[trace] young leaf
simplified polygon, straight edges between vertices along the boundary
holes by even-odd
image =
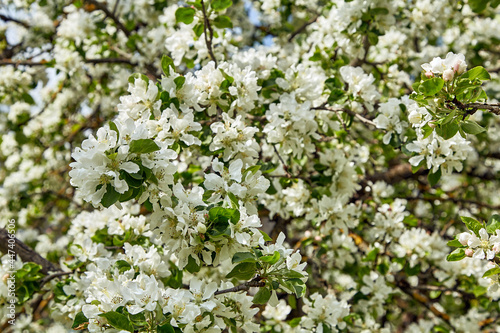
[[[176,20],[177,23],[181,22],[186,24],[190,24],[193,22],[196,11],[194,8],[188,7],[180,7],[176,10],[175,14]]]
[[[226,275],[226,278],[236,278],[240,280],[248,280],[252,278],[256,273],[256,264],[254,263],[248,262],[244,262],[237,265],[233,268],[231,272]]]
[[[268,288],[264,287],[261,287],[257,293],[255,295],[252,301],[255,304],[266,304],[269,300],[271,296],[271,292]]]
[[[216,27],[221,29],[228,28],[233,28],[233,25],[230,18],[229,17],[224,15],[219,15],[221,16],[216,17],[213,22]]]
[[[232,262],[233,264],[241,262],[256,262],[256,260],[255,255],[249,252],[239,252],[235,253],[232,259]]]
[[[484,278],[494,275],[500,274],[500,267],[495,267],[493,268],[492,268],[488,270],[484,273],[482,277]]]
[[[71,328],[74,329],[83,329],[85,328],[81,326],[86,326],[89,322],[89,321],[85,316],[81,310],[80,312],[76,314],[74,321]]]
[[[221,11],[225,9],[230,7],[232,4],[232,0],[213,0],[211,4],[212,9],[216,11]]]
[[[466,226],[470,231],[473,231],[479,238],[479,230],[483,228],[483,225],[478,221],[470,217],[462,216],[461,215],[461,219]]]
[[[419,92],[420,92],[426,96],[432,96],[438,93],[443,88],[444,84],[444,80],[440,78],[435,77],[421,83],[419,87],[418,86]]]
[[[101,204],[106,208],[108,208],[116,202],[120,197],[120,193],[117,192],[112,185],[108,183],[106,186],[106,192],[103,196],[101,200]]]
[[[447,242],[447,246],[452,247],[463,247],[463,246],[457,239],[453,239],[453,240]]]
[[[170,69],[171,67],[173,71],[175,71],[175,67],[173,61],[169,56],[165,55],[163,55],[161,61],[161,63],[162,69],[165,74],[165,75],[170,76]]]
[[[130,148],[129,152],[132,153],[138,153],[140,154],[145,153],[143,154],[149,153],[160,150],[160,147],[151,139],[139,139],[130,142]]]
[[[491,216],[488,222],[486,227],[486,231],[491,234],[495,234],[497,229],[498,231],[500,228],[500,215],[496,214],[495,214]]]
[[[119,131],[116,124],[112,121],[111,121],[107,124],[109,124],[110,129],[116,132],[117,133],[117,137],[121,136],[120,135]]]
[[[451,253],[447,256],[446,260],[449,261],[457,261],[461,260],[466,257],[465,252],[466,251],[462,248],[457,248]]]
[[[280,255],[278,251],[274,251],[274,254],[272,255],[263,256],[259,258],[262,262],[265,262],[270,264],[271,265],[275,264],[280,259]]]
[[[440,168],[434,173],[429,173],[428,176],[428,180],[431,187],[436,185],[439,180],[441,177],[442,173]]]
[[[201,267],[197,264],[196,260],[191,256],[193,255],[189,255],[188,260],[188,262],[185,268],[188,272],[193,273],[199,272]]]
[[[492,79],[490,75],[482,66],[478,66],[471,69],[465,73],[460,77],[464,78],[468,78],[470,80],[478,79],[483,81]]]
[[[117,329],[124,330],[131,332],[134,332],[134,328],[128,317],[122,314],[117,312],[112,311],[105,313],[99,314],[99,316],[107,319],[108,323],[108,324]]]
[[[461,129],[466,133],[474,135],[476,135],[478,134],[486,131],[486,129],[476,123],[476,122],[468,120],[466,120],[460,123],[460,125]]]

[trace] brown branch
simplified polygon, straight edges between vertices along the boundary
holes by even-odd
[[[344,108],[338,109],[332,108],[325,105],[320,105],[322,106],[311,108],[314,110],[320,110],[338,113],[340,111],[344,112],[356,118],[357,118],[362,122],[373,126],[376,127],[376,125],[372,120],[368,119],[357,113],[349,109]]]
[[[54,264],[44,258],[37,253],[30,247],[16,238],[8,237],[10,235],[6,229],[0,227],[0,251],[4,253],[8,253],[13,251],[25,262],[33,262],[37,264],[42,266],[41,273],[46,274],[51,271],[58,272],[62,270]],[[14,239],[14,250],[10,249],[8,244],[9,239]]]
[[[310,21],[306,22],[295,31],[294,31],[290,37],[289,36],[288,42],[291,42],[294,38],[305,30],[308,26],[317,21],[317,20],[319,16],[318,14],[315,18]]]
[[[450,317],[449,315],[438,310],[431,302],[428,297],[420,293],[412,288],[407,281],[404,280],[395,276],[395,282],[397,287],[403,292],[425,307],[435,315],[440,318],[448,325],[452,328],[454,328],[450,321]]]
[[[214,62],[217,69],[217,65],[218,67],[217,61],[213,52],[213,48],[212,44],[213,38],[213,30],[210,24],[206,11],[205,5],[203,0],[201,0],[202,11],[204,20],[204,33],[205,41],[210,56]],[[207,36],[207,28],[209,32],[209,36]]]
[[[51,280],[58,277],[68,275],[73,274],[73,271],[62,272],[62,271],[44,277],[40,282],[40,288],[45,284]]]
[[[17,67],[18,66],[29,66],[33,67],[38,66],[46,66],[48,62],[49,61],[32,62],[34,61],[24,60],[18,60],[18,61],[10,59],[6,59],[4,60],[0,60],[0,66],[12,65]]]
[[[261,278],[260,277],[256,277],[256,278],[250,281],[244,283],[240,285],[230,288],[222,290],[219,290],[214,293],[214,295],[218,295],[226,293],[243,291],[247,291],[252,287],[261,287],[265,286],[265,282],[261,280]]]
[[[13,22],[18,24],[28,29],[29,28],[30,28],[29,24],[28,24],[24,22],[8,16],[1,14],[0,15],[0,19],[6,22]]]
[[[0,61],[0,65],[29,66],[33,67],[38,66],[46,66],[50,61],[44,60],[37,62],[32,61],[28,60],[19,60],[5,59]],[[99,59],[84,59],[83,62],[91,64],[114,63],[120,63],[135,66],[138,64],[132,62],[128,59],[122,58],[101,58]]]
[[[490,112],[495,114],[496,115],[500,115],[500,104],[492,104],[474,103],[470,103],[463,106],[467,107],[465,108],[470,108],[474,110],[474,111],[480,109],[487,110]]]
[[[127,37],[130,37],[131,33],[120,21],[115,15],[115,14],[110,11],[105,4],[106,3],[99,2],[95,0],[86,0],[84,1],[94,6],[98,9],[104,12],[106,16],[106,17],[110,18],[114,22],[118,29],[122,31]]]

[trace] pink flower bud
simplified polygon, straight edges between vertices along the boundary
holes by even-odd
[[[434,77],[434,74],[432,72],[428,71],[423,74],[428,78]]]
[[[471,257],[473,256],[474,252],[472,249],[469,248],[465,250],[465,252],[466,256]]]
[[[444,81],[449,81],[453,80],[454,76],[454,72],[455,73],[452,69],[448,69],[443,72],[443,77]]]

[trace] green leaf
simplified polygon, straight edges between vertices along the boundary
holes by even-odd
[[[113,312],[110,312],[99,314],[100,317],[106,318],[109,324],[113,327],[117,329],[125,330],[130,332],[134,332],[134,328],[128,317],[120,313],[112,311]]]
[[[389,13],[388,9],[386,8],[380,7],[376,7],[378,8],[374,8],[370,9],[370,14],[375,15],[388,15]]]
[[[255,295],[252,301],[255,304],[266,304],[269,300],[271,296],[271,292],[268,288],[264,287],[261,287]]]
[[[478,13],[479,13],[486,9],[487,5],[489,1],[487,0],[468,0],[468,3],[473,12]]]
[[[258,231],[262,234],[262,235],[264,239],[264,241],[269,242],[273,241],[272,240],[272,239],[268,234],[261,230]]]
[[[22,97],[23,101],[31,105],[35,105],[36,104],[33,98],[30,94],[25,92],[26,93],[22,93]]]
[[[379,36],[375,33],[370,31],[369,33],[368,31],[368,41],[369,41],[371,45],[375,45],[378,44]]]
[[[470,80],[478,79],[482,81],[488,80],[492,79],[489,73],[481,66],[478,66],[471,69],[465,73],[460,77],[464,78],[468,78]]]
[[[446,260],[449,261],[459,261],[466,257],[464,248],[457,248],[451,253],[447,256]]]
[[[199,272],[201,267],[197,264],[196,260],[190,255],[189,254],[188,261],[188,262],[185,268],[190,273],[194,273]]]
[[[137,139],[139,140],[134,140],[130,142],[130,148],[129,152],[132,153],[137,153],[139,154],[144,153],[149,153],[160,150],[160,147],[151,139]]]
[[[194,26],[193,31],[194,31],[196,36],[199,37],[201,36],[204,31],[204,25],[203,23],[199,23]]]
[[[453,240],[447,242],[447,246],[452,247],[463,247],[463,246],[457,239],[453,239]]]
[[[488,270],[484,273],[482,277],[485,278],[493,275],[497,275],[500,274],[500,267],[497,266],[497,267],[492,268]]]
[[[121,194],[116,191],[112,185],[108,183],[107,185],[106,183],[106,192],[103,196],[101,200],[101,204],[106,208],[108,208],[116,202],[120,198]]]
[[[292,270],[287,270],[283,275],[290,279],[300,279],[304,277],[304,275],[296,271]]]
[[[460,218],[469,230],[472,231],[479,237],[479,230],[483,228],[483,225],[478,221],[473,218],[464,216],[461,216]]]
[[[461,121],[460,126],[461,128],[464,132],[469,134],[476,135],[478,134],[486,131],[487,130],[475,122],[474,121],[466,120],[462,122]]]
[[[232,4],[232,0],[214,0],[211,2],[211,6],[213,10],[217,11],[221,11],[225,9],[230,7],[233,3]]]
[[[275,264],[280,258],[280,254],[278,251],[274,251],[274,254],[272,255],[268,255],[260,257],[259,259],[263,262],[267,263],[271,265]]]
[[[500,230],[500,215],[496,214],[493,214],[488,221],[486,228],[486,231],[491,234],[495,234],[496,232],[496,230]]]
[[[459,129],[459,127],[456,120],[454,120],[454,121],[440,125],[439,124],[436,128],[436,133],[442,137],[443,138],[447,140],[455,136]]]
[[[161,325],[157,325],[157,332],[160,333],[175,333],[175,331],[172,325],[168,323],[167,324]]]
[[[377,248],[375,248],[367,254],[365,258],[362,259],[363,262],[370,262],[375,260],[376,259],[379,252],[379,249]]]
[[[193,22],[196,11],[194,8],[188,7],[180,7],[176,10],[175,14],[176,20],[177,23],[181,22],[186,24],[190,24]]]
[[[432,96],[438,93],[443,88],[444,84],[444,80],[440,78],[435,77],[428,80],[422,82],[418,88],[419,92],[425,95],[426,96]]]
[[[224,70],[219,68],[219,69],[221,73],[225,79],[226,80],[231,84],[234,82],[234,78],[226,73]]]
[[[292,319],[287,323],[291,326],[289,327],[296,327],[300,324],[302,317],[297,317]]]
[[[256,259],[255,255],[249,252],[238,252],[233,255],[232,262],[234,264],[241,262],[256,262],[257,259]]]
[[[186,78],[184,76],[180,76],[174,79],[174,83],[176,84],[176,90],[179,90],[184,85]]]
[[[442,173],[440,168],[434,173],[429,173],[428,176],[428,181],[431,187],[436,185],[439,180],[440,180]]]
[[[234,267],[231,271],[231,272],[226,275],[226,278],[236,278],[240,280],[248,280],[252,278],[256,273],[257,272],[256,267],[256,263],[246,262],[242,262]]]
[[[118,139],[120,136],[119,131],[116,124],[112,121],[111,121],[107,124],[109,124],[110,129],[116,132],[117,134]]]
[[[141,79],[147,83],[149,83],[149,79],[146,75],[138,73],[134,73],[128,78],[128,82],[134,84],[136,79]]]
[[[233,28],[233,25],[230,18],[229,17],[224,15],[219,15],[221,16],[216,17],[213,22],[216,27],[221,29],[228,28]]]
[[[85,316],[81,310],[80,312],[76,314],[74,321],[71,328],[73,329],[77,329],[79,326],[84,325],[86,326],[87,325],[89,321]],[[84,328],[80,328],[78,329],[82,329]]]
[[[165,75],[170,76],[170,69],[171,67],[174,72],[175,70],[175,68],[173,60],[168,56],[167,55],[163,55],[161,61],[161,63],[162,69],[165,74]]]
[[[118,267],[118,271],[120,274],[131,269],[131,266],[128,262],[124,260],[118,260],[114,265],[117,269]]]

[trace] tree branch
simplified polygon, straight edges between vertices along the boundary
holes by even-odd
[[[98,9],[104,12],[106,16],[112,20],[115,24],[119,30],[120,30],[128,37],[130,37],[131,33],[120,21],[115,15],[115,14],[110,11],[104,3],[99,2],[95,0],[85,0],[85,3],[86,2],[93,5]]]
[[[218,295],[226,293],[243,291],[247,291],[252,287],[261,287],[265,286],[265,282],[259,277],[257,277],[252,280],[240,285],[230,288],[222,290],[219,290],[214,293],[214,295]]]
[[[354,117],[359,119],[362,122],[373,126],[376,127],[376,125],[372,120],[368,119],[353,111],[349,109],[344,108],[338,109],[332,108],[325,105],[321,105],[321,106],[313,108],[311,109],[316,110],[321,110],[325,111],[334,112],[336,113],[340,111],[344,112]]]
[[[10,238],[7,230],[3,228],[0,228],[0,251],[4,253],[9,253],[9,246],[8,239],[15,239],[14,248],[14,252],[19,255],[23,262],[33,262],[37,264],[42,266],[41,273],[46,274],[51,271],[58,272],[62,270],[54,264],[44,258],[37,253],[30,247],[16,238]]]
[[[29,28],[30,28],[29,24],[28,24],[24,22],[13,18],[2,14],[0,14],[0,19],[6,22],[13,22],[18,24],[28,29]]]
[[[201,0],[202,11],[204,20],[204,33],[205,41],[210,56],[214,62],[215,64],[216,69],[217,67],[217,61],[213,52],[212,39],[213,41],[213,30],[210,24],[206,11],[205,5],[203,0]],[[209,32],[209,36],[207,36],[207,28]]]
[[[310,21],[309,21],[305,23],[301,26],[295,31],[294,31],[290,37],[289,36],[288,42],[290,42],[298,35],[304,31],[307,27],[313,23],[318,19],[319,15],[316,15],[316,17]]]

